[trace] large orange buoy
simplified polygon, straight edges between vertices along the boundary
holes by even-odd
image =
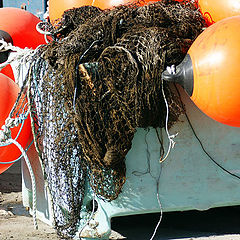
[[[237,16],[235,15],[240,15],[240,0],[198,0],[198,4],[203,15],[206,19],[209,25],[213,23],[228,17]]]
[[[41,44],[45,44],[46,42],[43,35],[36,30],[36,26],[41,20],[37,17],[31,13],[24,10],[17,8],[13,8],[8,7],[4,8],[0,8],[0,39],[3,38],[6,42],[10,42],[15,46],[22,48],[28,47],[34,49]],[[2,73],[13,79],[14,79],[12,70],[11,66],[7,66],[5,69],[0,71]],[[9,51],[5,52],[0,52],[0,61],[1,63],[7,60]]]
[[[162,75],[163,79],[167,81],[174,81],[180,83],[185,89],[195,104],[206,114],[217,121],[231,126],[240,127],[240,95],[239,91],[240,81],[240,70],[239,66],[240,60],[240,16],[236,16],[221,20],[208,28],[201,34],[199,35],[190,48],[186,57],[181,64],[176,67],[176,71],[166,70]]]
[[[5,121],[9,114],[17,98],[18,94],[20,90],[17,84],[12,80],[3,74],[0,73],[0,129],[5,123]],[[14,145],[12,143],[11,145],[0,147],[0,162],[10,162],[13,161],[18,158],[21,154],[20,150]],[[25,148],[28,141],[31,135],[31,126],[30,119],[29,117],[25,120],[20,134],[18,138],[17,137],[17,142],[20,143],[23,148]],[[21,126],[21,123],[19,126],[12,128],[11,133],[13,139],[17,136]],[[13,164],[2,164],[0,163],[0,174],[10,167]]]
[[[15,79],[14,75],[13,70],[10,64],[7,65],[7,66],[3,68],[0,72],[1,73],[5,75],[13,80],[15,80]]]
[[[41,34],[36,30],[36,26],[41,20],[30,12],[17,8],[5,7],[7,8],[0,8],[0,30],[7,32],[11,37],[13,42],[13,45],[21,48],[25,48],[26,47],[35,49],[35,48],[41,44],[44,44],[45,42],[44,36]]]
[[[58,19],[60,19],[64,11],[66,10],[83,6],[93,6],[98,7],[101,9],[110,9],[114,7],[114,6],[123,5],[128,3],[137,2],[136,0],[87,0],[49,0],[49,17],[51,22],[53,22]],[[144,1],[139,1],[140,6],[148,3],[149,2],[155,2],[159,0],[146,0]]]

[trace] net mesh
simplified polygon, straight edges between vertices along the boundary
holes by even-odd
[[[201,14],[191,2],[187,1],[180,3],[170,0],[163,0],[143,7],[138,7],[138,3],[124,6],[120,6],[110,10],[101,10],[95,7],[87,6],[66,11],[57,26],[50,28],[54,41],[39,49],[33,58],[28,75],[29,85],[29,99],[35,142],[42,163],[47,184],[49,188],[52,201],[55,226],[59,235],[65,238],[73,237],[79,225],[81,208],[85,190],[86,179],[88,179],[94,192],[99,197],[105,200],[113,200],[117,198],[126,179],[125,157],[131,147],[131,143],[137,127],[145,128],[150,126],[155,128],[164,126],[166,109],[161,89],[161,73],[167,66],[181,62],[191,44],[200,33],[205,24]],[[178,98],[171,89],[170,84],[164,84],[164,89],[169,107],[169,126],[173,125],[184,110]]]
[[[86,167],[84,163],[83,156],[78,140],[77,132],[75,128],[71,112],[67,110],[65,98],[65,86],[55,78],[55,72],[49,70],[47,63],[41,58],[37,58],[33,63],[31,70],[31,81],[29,85],[29,94],[31,115],[34,123],[34,133],[36,146],[39,153],[41,161],[44,167],[44,173],[51,196],[52,200],[52,205],[55,223],[59,235],[65,238],[73,236],[77,229],[79,222],[79,216],[85,189]],[[58,92],[56,93],[57,88]]]

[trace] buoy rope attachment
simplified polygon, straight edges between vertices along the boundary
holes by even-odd
[[[159,161],[161,163],[165,161],[169,155],[171,150],[172,149],[173,149],[176,143],[173,139],[178,135],[178,133],[171,135],[169,134],[168,127],[169,112],[169,108],[166,97],[164,90],[164,82],[162,78],[161,81],[161,87],[162,93],[166,107],[166,116],[165,125],[165,129],[169,142],[168,150],[165,156],[161,157]],[[171,67],[167,67],[167,70],[172,72],[170,73],[172,73],[175,71],[175,67],[173,64]]]

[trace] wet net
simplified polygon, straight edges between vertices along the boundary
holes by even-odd
[[[131,148],[131,144],[136,128],[163,127],[165,122],[166,109],[161,89],[161,73],[167,66],[180,63],[194,40],[201,32],[204,25],[204,21],[200,13],[193,4],[188,1],[180,3],[171,0],[165,0],[138,8],[138,3],[124,6],[120,6],[110,10],[101,10],[95,7],[87,6],[66,11],[58,25],[50,28],[54,41],[43,47],[35,54],[28,74],[29,84],[29,100],[35,140],[52,200],[55,225],[59,235],[65,238],[74,236],[80,222],[80,212],[85,191],[86,178],[97,196],[105,200],[113,200],[117,198],[126,179],[125,156]],[[184,112],[182,105],[169,84],[164,84],[164,89],[169,107],[169,126],[177,122],[180,114]]]

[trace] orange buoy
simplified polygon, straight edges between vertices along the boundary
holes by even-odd
[[[43,35],[39,33],[36,29],[36,24],[42,21],[31,13],[24,10],[17,8],[13,8],[7,7],[5,8],[0,8],[0,38],[3,38],[6,42],[11,43],[15,46],[22,48],[28,47],[34,49],[41,44],[45,44],[46,43]],[[13,73],[10,65],[4,68],[0,72],[6,75],[11,78],[14,79]],[[2,63],[6,61],[8,57],[9,51],[5,51],[0,53],[0,62]]]
[[[167,81],[172,81],[180,83],[185,89],[193,101],[205,114],[221,123],[236,127],[240,127],[240,96],[239,92],[240,80],[240,70],[239,66],[240,58],[240,16],[236,16],[221,20],[208,28],[201,34],[199,35],[190,48],[186,57],[181,64],[176,67],[176,71],[172,72],[168,70],[164,71],[162,75],[163,79]]]
[[[49,0],[49,17],[51,22],[53,22],[61,18],[61,17],[65,10],[66,10],[83,6],[93,6],[98,7],[101,9],[110,9],[114,7],[115,6],[122,5],[130,3],[137,2],[136,0],[110,0],[106,1],[102,0]],[[139,4],[141,6],[146,4],[149,2],[155,2],[159,0],[146,0],[144,1],[140,1]]]
[[[6,76],[4,74],[0,73],[0,129],[5,123],[6,118],[8,117],[11,110],[17,98],[18,94],[20,90],[17,84],[12,80]],[[1,164],[1,162],[9,162],[13,161],[18,158],[21,154],[20,150],[14,145],[12,143],[11,145],[5,146],[1,146],[0,149],[0,174],[9,168],[13,163],[9,164]],[[30,119],[29,117],[25,120],[20,134],[18,138],[17,137],[17,142],[20,143],[23,148],[25,148],[28,141],[31,135],[31,126]],[[20,125],[11,129],[11,133],[13,139],[14,138],[18,135],[18,133],[21,127],[21,123]]]
[[[15,81],[14,73],[13,72],[12,68],[10,64],[7,65],[7,66],[3,68],[0,72],[1,73],[5,75]]]
[[[0,30],[7,32],[11,37],[13,42],[13,45],[21,48],[25,48],[26,47],[35,49],[35,48],[41,44],[44,44],[45,42],[44,36],[41,34],[36,30],[36,26],[41,20],[30,12],[17,8],[5,7],[7,8],[0,8]]]
[[[203,15],[207,21],[208,25],[214,24],[213,23],[228,17],[237,16],[235,15],[240,15],[240,0],[198,0],[198,4]]]
[[[15,80],[15,79],[14,75],[13,70],[10,64],[7,65],[7,66],[3,68],[0,72],[1,73],[5,75],[13,80]]]

